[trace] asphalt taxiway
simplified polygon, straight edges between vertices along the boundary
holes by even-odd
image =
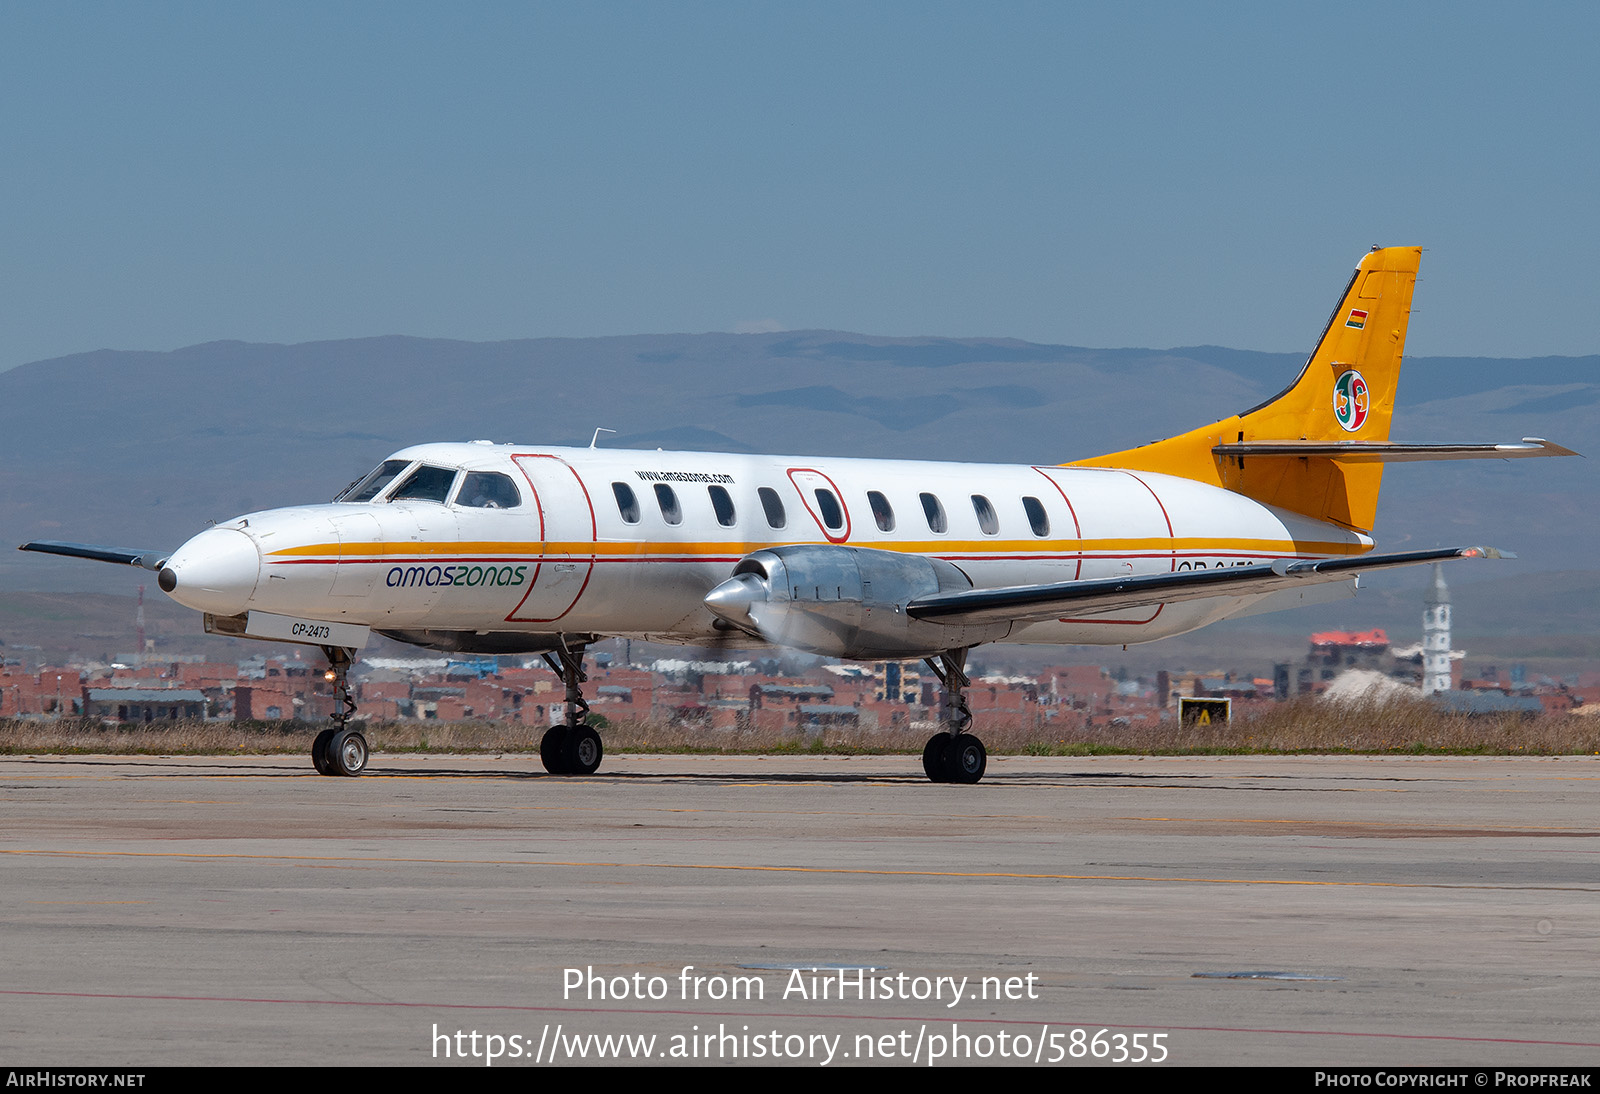
[[[301,758],[15,757],[0,759],[0,1037],[11,1065],[438,1064],[514,1067],[613,1052],[642,1062],[926,1062],[1090,1064],[1163,1056],[1174,1064],[1581,1065],[1600,1059],[1600,758],[994,758],[977,787],[928,784],[915,757],[612,757],[594,778],[548,777],[532,757],[377,756],[361,779],[318,778]]]

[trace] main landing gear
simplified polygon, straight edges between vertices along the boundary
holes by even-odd
[[[977,783],[985,773],[987,760],[986,750],[980,739],[966,731],[972,722],[972,715],[963,691],[971,683],[964,670],[967,648],[940,653],[938,659],[928,658],[924,661],[939,679],[946,692],[945,730],[935,734],[928,740],[923,753],[923,764],[926,775],[931,781],[967,784]]]
[[[565,700],[566,719],[564,725],[550,728],[541,741],[541,759],[548,773],[562,775],[589,775],[598,770],[604,754],[599,734],[582,719],[590,709],[583,697],[580,685],[588,679],[582,668],[583,646],[574,651],[563,640],[559,650],[542,655],[551,669],[563,678],[566,687]]]
[[[357,776],[364,770],[368,760],[368,746],[363,734],[347,725],[357,708],[347,681],[347,673],[353,659],[353,651],[344,647],[321,647],[329,660],[328,678],[334,683],[337,704],[333,716],[333,726],[320,732],[314,740],[311,751],[312,760],[318,774],[334,776]]]

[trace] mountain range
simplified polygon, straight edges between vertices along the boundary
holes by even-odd
[[[1171,349],[1096,349],[999,339],[887,338],[826,330],[755,334],[649,335],[479,343],[394,336],[288,345],[215,342],[167,352],[103,350],[28,364],[0,373],[0,527],[6,540],[62,539],[161,549],[174,547],[207,524],[253,510],[328,499],[395,449],[426,440],[488,439],[539,445],[588,445],[599,428],[601,446],[1057,464],[1171,435],[1254,405],[1289,384],[1305,357],[1203,346]],[[1380,549],[1484,542],[1517,552],[1516,571],[1464,565],[1451,572],[1452,585],[1542,571],[1600,569],[1591,556],[1597,530],[1595,464],[1581,459],[1398,465],[1387,469],[1377,528]],[[1540,435],[1581,451],[1600,452],[1600,356],[1527,359],[1425,358],[1407,360],[1398,391],[1393,439],[1416,442],[1502,441]],[[128,592],[138,579],[129,570],[2,551],[0,590]]]

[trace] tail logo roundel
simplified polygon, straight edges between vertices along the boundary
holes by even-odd
[[[1333,391],[1333,410],[1339,425],[1348,433],[1359,430],[1368,417],[1370,402],[1368,384],[1357,370],[1347,370],[1336,380]]]

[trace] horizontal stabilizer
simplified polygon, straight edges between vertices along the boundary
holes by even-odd
[[[941,592],[913,599],[906,607],[907,614],[918,619],[950,624],[1015,623],[1042,622],[1067,614],[1080,615],[1218,597],[1247,597],[1273,593],[1310,584],[1346,580],[1360,573],[1458,558],[1515,558],[1509,553],[1486,547],[1459,547],[1350,558],[1293,560],[1281,558],[1272,562],[1205,570],[1018,587]]]
[[[1382,463],[1477,459],[1501,459],[1579,455],[1574,451],[1539,438],[1523,438],[1520,443],[1490,444],[1408,444],[1368,441],[1331,442],[1303,440],[1258,440],[1214,445],[1212,453],[1224,457],[1323,457],[1351,463]]]
[[[51,554],[140,567],[154,571],[159,570],[172,553],[79,543],[48,541],[35,541],[20,545],[19,550]]]

